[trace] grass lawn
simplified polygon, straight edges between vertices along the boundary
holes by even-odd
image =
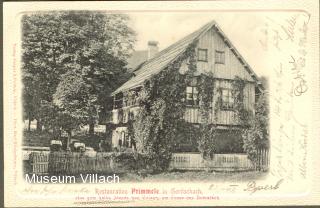
[[[195,171],[172,171],[168,172],[155,174],[140,175],[132,173],[127,173],[119,176],[122,182],[133,182],[131,181],[140,182],[184,182],[182,181],[189,182],[212,182],[227,181],[231,182],[244,181],[249,181],[254,180],[261,179],[266,176],[268,172],[249,171],[235,172],[217,172]]]

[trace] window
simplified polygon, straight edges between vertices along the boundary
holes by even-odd
[[[199,102],[198,93],[197,87],[193,87],[187,86],[186,91],[186,104],[189,106],[199,106]]]
[[[224,64],[225,62],[225,53],[224,51],[220,51],[216,50],[215,53],[215,63],[220,64]]]
[[[239,94],[238,91],[239,90],[223,89],[225,88],[221,89],[221,109],[226,110],[233,110],[235,106],[235,97]]]
[[[128,106],[133,106],[138,104],[137,95],[138,97],[138,92],[136,91],[132,91],[128,93]]]
[[[207,62],[208,60],[207,49],[200,49],[199,47],[198,52],[198,61],[202,61]]]
[[[130,138],[127,132],[123,131],[121,132],[120,133],[120,137],[118,143],[119,146],[122,147],[127,148],[131,146],[130,143]]]
[[[127,107],[129,104],[129,102],[128,95],[124,95],[126,96],[123,96],[123,107]]]
[[[130,111],[129,114],[129,120],[134,120],[134,116],[135,116],[133,112]]]
[[[123,97],[122,93],[118,93],[120,94],[116,94],[114,98],[114,109],[122,108],[123,104]]]

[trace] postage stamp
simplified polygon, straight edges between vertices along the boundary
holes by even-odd
[[[96,206],[110,207],[117,206],[200,206],[251,205],[312,205],[320,203],[318,170],[319,162],[319,5],[317,1],[288,1],[284,4],[276,1],[261,2],[257,1],[137,2],[5,2],[3,23],[4,41],[3,95],[4,99],[4,180],[5,207],[40,206],[71,207]]]

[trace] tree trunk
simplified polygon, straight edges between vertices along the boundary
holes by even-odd
[[[42,125],[40,119],[37,119],[37,127],[36,125],[37,131],[41,132],[42,130]]]
[[[72,132],[70,131],[68,131],[67,145],[67,148],[65,149],[70,150],[70,145],[72,134]]]
[[[89,134],[94,134],[94,122],[93,122],[89,124]]]
[[[58,131],[58,138],[61,139],[61,136],[62,132],[60,128]]]
[[[28,122],[28,132],[32,131],[31,130],[31,119],[29,117]]]

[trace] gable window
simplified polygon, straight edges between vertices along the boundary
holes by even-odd
[[[199,47],[198,52],[198,61],[200,61],[207,62],[208,60],[208,50],[206,49],[200,49]]]
[[[195,87],[187,86],[186,93],[186,105],[191,106],[197,107],[199,106],[199,102],[198,93],[197,87]]]
[[[235,99],[238,94],[238,90],[234,90],[223,88],[221,90],[221,109],[224,110],[233,110],[235,107]]]
[[[224,51],[220,51],[216,50],[215,53],[215,63],[220,64],[225,64],[225,53]]]

